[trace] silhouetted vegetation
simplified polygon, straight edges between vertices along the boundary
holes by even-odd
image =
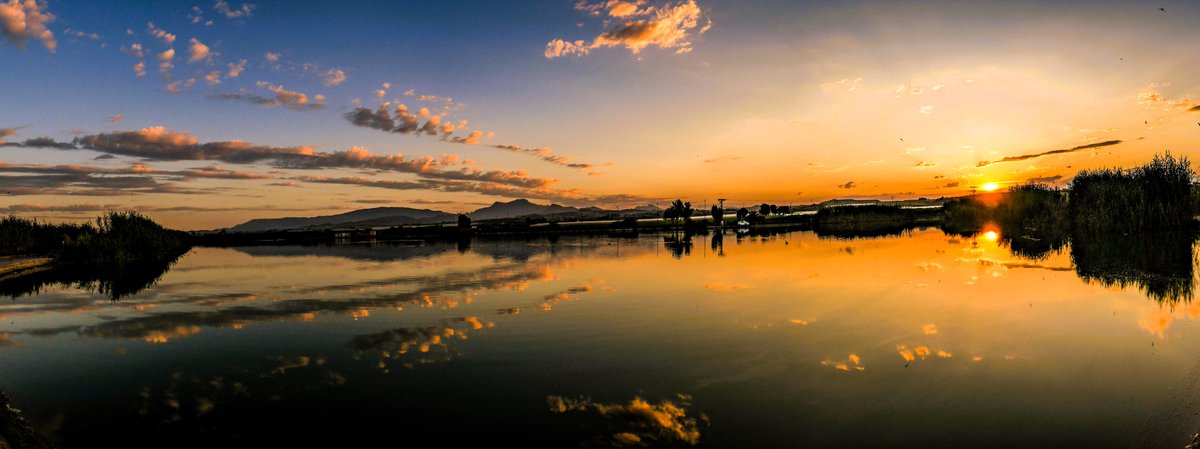
[[[894,206],[880,205],[865,205],[861,206],[827,207],[820,209],[813,219],[813,227],[818,236],[838,238],[865,238],[901,235],[923,221],[936,222],[938,211],[907,209]]]
[[[1168,154],[1155,156],[1149,164],[1128,170],[1114,169],[1085,170],[1075,177],[1066,192],[1039,184],[1017,186],[1002,194],[985,194],[947,201],[943,210],[942,230],[955,235],[971,235],[990,223],[998,227],[1002,242],[1010,247],[1016,255],[1035,259],[1062,248],[1069,241],[1072,234],[1096,236],[1107,233],[1128,234],[1145,232],[1180,231],[1194,226],[1197,199],[1190,180],[1195,176],[1186,158],[1176,158]]]
[[[948,234],[968,237],[980,231],[988,221],[992,219],[992,210],[975,197],[964,197],[947,200],[944,204],[940,228]]]
[[[14,298],[38,293],[49,286],[56,285],[78,288],[96,292],[115,300],[137,293],[155,284],[170,268],[183,253],[179,253],[170,256],[152,260],[142,260],[132,263],[111,266],[95,265],[82,266],[76,265],[56,265],[54,269],[18,277],[0,282],[0,295]]]
[[[782,206],[771,204],[764,203],[759,206],[758,213],[763,216],[783,214],[788,214],[791,210],[790,206]]]
[[[1000,240],[1015,255],[1035,260],[1070,245],[1072,259],[1078,276],[1085,280],[1118,287],[1136,286],[1152,299],[1172,304],[1193,299],[1196,279],[1194,245],[1196,238],[1194,217],[1197,210],[1197,192],[1192,182],[1195,175],[1187,158],[1176,158],[1168,154],[1155,156],[1149,164],[1131,169],[1103,169],[1083,171],[1072,180],[1065,191],[1038,184],[1017,186],[1002,194],[987,194],[947,201],[943,214],[942,229],[950,234],[971,235],[992,224],[997,228]]]
[[[1195,214],[1195,200],[1192,190],[1192,179],[1195,175],[1186,157],[1175,158],[1169,152],[1164,155],[1156,155],[1149,164],[1128,170],[1114,169],[1084,170],[1071,181],[1069,207],[1075,230],[1094,232],[1136,232],[1180,229],[1190,225]]]
[[[676,234],[667,236],[664,236],[664,244],[675,259],[679,259],[686,255],[690,255],[693,245],[693,240],[691,235],[686,233],[681,236]]]
[[[1069,242],[1070,222],[1067,212],[1067,201],[1066,192],[1041,184],[1029,184],[1013,187],[996,207],[994,217],[1000,229],[1000,239],[1014,254],[1031,259],[1041,258],[1053,251],[1060,251]]]
[[[0,221],[0,236],[15,238],[3,247],[3,255],[33,255],[53,257],[53,269],[13,279],[0,283],[0,294],[15,296],[36,292],[48,284],[73,285],[101,292],[115,299],[134,293],[152,284],[168,270],[170,265],[190,248],[190,239],[187,233],[167,229],[136,212],[109,212],[97,219],[95,224],[48,224],[12,217]]]
[[[136,212],[123,212],[109,212],[97,219],[95,224],[49,224],[10,216],[0,221],[0,255],[45,255],[55,257],[58,263],[124,264],[173,252],[188,245],[189,237],[187,233],[167,229]]]
[[[95,233],[95,229],[89,224],[82,225],[62,224],[51,224],[10,216],[0,219],[0,256],[54,254],[60,252],[67,241],[77,239],[84,234]]]
[[[1194,297],[1195,277],[1194,269],[1195,259],[1193,248],[1196,238],[1195,233],[1166,233],[1122,235],[1076,235],[1071,242],[1071,257],[1078,276],[1085,280],[1098,282],[1106,286],[1136,286],[1153,300],[1172,304],[1182,301],[1189,301]]]
[[[684,202],[680,199],[677,199],[663,211],[663,216],[664,220],[668,221],[677,226],[681,220],[685,222],[690,222],[692,216],[694,211],[690,202]]]

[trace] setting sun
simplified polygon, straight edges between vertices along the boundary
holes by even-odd
[[[995,191],[999,188],[998,184],[994,182],[989,182],[982,185],[981,188],[984,191],[990,192]]]

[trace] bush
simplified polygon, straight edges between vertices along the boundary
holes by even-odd
[[[1149,164],[1129,170],[1113,169],[1084,170],[1072,180],[1069,190],[1069,210],[1075,229],[1088,232],[1121,232],[1126,233],[1180,229],[1190,225],[1195,214],[1196,200],[1193,195],[1192,179],[1195,175],[1186,157],[1175,158],[1169,153],[1155,156]]]
[[[1016,255],[1036,259],[1044,257],[1050,252],[1061,250],[1067,243],[1070,233],[1070,221],[1067,211],[1067,198],[1063,192],[1043,184],[1027,184],[1011,188],[1004,199],[997,205],[994,214],[995,221],[1000,230],[1002,240]]]
[[[54,270],[17,278],[0,284],[0,294],[14,297],[36,291],[48,284],[74,285],[99,291],[115,300],[151,285],[169,269],[170,265],[190,248],[190,236],[184,232],[170,230],[135,212],[109,212],[96,220],[96,224],[46,224],[14,217],[8,217],[0,221],[0,255],[41,255],[54,257]]]
[[[169,230],[136,212],[109,212],[97,219],[95,224],[48,224],[11,216],[0,220],[0,255],[44,255],[55,256],[58,264],[88,263],[97,264],[121,264],[174,253],[187,246],[188,235],[180,231]]]
[[[964,236],[968,236],[980,231],[983,227],[992,217],[992,211],[984,204],[973,197],[966,197],[948,200],[944,203],[941,229],[948,234]]]

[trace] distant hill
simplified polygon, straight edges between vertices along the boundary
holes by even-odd
[[[525,199],[519,199],[506,203],[500,202],[496,202],[489,206],[477,210],[467,215],[473,220],[485,220],[509,218],[536,215],[547,216],[579,211],[576,207],[563,206],[555,204],[545,205],[539,205],[531,202]]]
[[[647,204],[645,205],[638,206],[631,210],[637,211],[654,212],[658,212],[662,209],[652,204]]]
[[[456,219],[457,215],[434,210],[399,207],[381,207],[379,208],[363,209],[336,215],[312,217],[295,217],[264,219],[254,219],[228,229],[232,232],[258,232],[272,230],[325,229],[341,227],[365,227],[450,222]]]
[[[441,211],[400,207],[382,207],[355,211],[331,216],[254,219],[227,229],[231,232],[255,232],[289,230],[315,230],[319,229],[384,227],[419,224],[449,223],[457,221],[457,215]],[[583,220],[618,219],[633,216],[657,216],[659,208],[649,204],[626,210],[608,210],[597,207],[579,208],[554,204],[540,205],[522,198],[508,202],[497,202],[467,214],[474,221],[509,219],[525,217],[537,217],[555,220]]]

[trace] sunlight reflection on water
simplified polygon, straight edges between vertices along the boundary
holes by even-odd
[[[680,442],[705,446],[998,446],[1128,446],[1147,430],[1147,418],[1171,409],[1195,361],[1199,307],[1189,301],[1195,278],[1190,239],[1139,262],[1120,258],[1120,243],[1080,242],[1079,249],[1018,257],[995,231],[964,237],[929,229],[881,239],[824,239],[808,232],[737,236],[562,237],[554,243],[541,239],[393,246],[197,248],[183,258],[155,284],[118,301],[71,286],[48,285],[0,306],[0,386],[65,446],[119,442],[127,446],[150,446],[159,438],[189,438],[187,445],[281,441],[347,443],[409,429],[417,440],[456,444],[509,441],[538,446]],[[312,430],[304,436],[283,436],[296,426]],[[250,419],[265,414],[279,418],[269,423]]]

